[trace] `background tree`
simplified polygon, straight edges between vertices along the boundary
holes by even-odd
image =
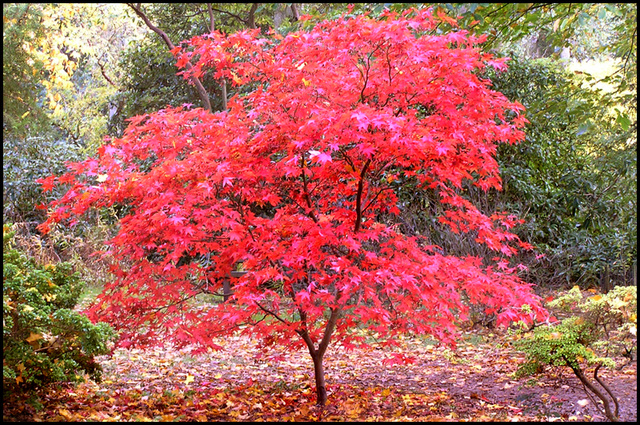
[[[36,4],[4,4],[3,88],[4,92],[3,119],[4,126],[3,139],[3,211],[5,220],[22,221],[43,221],[42,211],[34,210],[34,206],[45,201],[34,184],[34,179],[48,175],[62,168],[65,160],[79,160],[99,146],[106,132],[109,98],[117,89],[118,74],[108,65],[128,41],[135,37],[135,30],[125,22],[117,5]]]
[[[45,127],[49,119],[38,104],[39,99],[37,94],[40,90],[39,80],[33,77],[42,71],[44,64],[39,58],[35,58],[31,51],[31,46],[42,42],[44,35],[44,29],[40,22],[42,17],[41,8],[37,5],[23,4],[3,4],[3,132],[9,131],[24,135],[30,128]]]
[[[525,105],[531,122],[527,127],[527,141],[517,146],[500,146],[497,157],[506,181],[504,193],[487,196],[479,191],[473,200],[488,214],[496,210],[521,211],[528,223],[515,229],[518,235],[536,244],[539,251],[527,260],[526,279],[545,286],[574,285],[595,286],[607,280],[607,285],[632,283],[636,254],[636,200],[637,86],[635,37],[636,31],[636,6],[631,4],[461,4],[433,5],[451,16],[458,16],[466,26],[490,34],[488,40],[480,48],[518,59],[508,72],[487,75],[501,92]],[[471,254],[491,257],[490,251],[473,243],[473,236],[453,234],[433,218],[439,207],[432,192],[416,190],[413,184],[400,196],[402,203],[400,221],[405,232],[431,235],[444,248],[457,255]],[[614,65],[601,75],[591,75],[582,68],[574,73],[577,65],[558,60],[564,48],[568,48],[582,59],[612,59]],[[360,4],[351,12],[356,14],[368,12],[376,14],[387,8],[401,11],[414,4]],[[317,17],[342,13],[342,8],[327,7]],[[540,62],[534,59],[540,56],[548,56],[549,60]],[[439,27],[444,31],[451,27],[445,22]]]
[[[167,341],[215,348],[211,336],[238,330],[259,335],[265,345],[280,343],[292,347],[306,346],[313,360],[318,404],[326,403],[323,358],[332,338],[348,347],[367,342],[358,327],[369,328],[389,344],[398,333],[429,334],[446,343],[455,343],[456,325],[466,320],[471,303],[498,315],[498,323],[545,316],[538,299],[503,259],[529,246],[509,231],[518,220],[501,212],[487,217],[464,197],[463,181],[485,190],[501,187],[494,155],[497,143],[522,140],[523,107],[489,88],[489,80],[478,78],[475,72],[488,66],[504,69],[504,62],[473,47],[484,40],[461,31],[436,36],[437,23],[451,19],[422,10],[401,15],[390,13],[377,20],[364,16],[327,21],[310,30],[291,33],[279,42],[259,37],[259,29],[192,38],[188,50],[177,50],[179,68],[191,60],[194,66],[184,72],[185,79],[211,70],[215,79],[224,78],[238,86],[249,84],[250,92],[232,97],[228,111],[213,114],[202,109],[170,108],[134,118],[123,137],[99,149],[99,158],[71,165],[69,174],[39,180],[47,191],[58,183],[72,184],[68,193],[51,204],[53,211],[41,228],[45,232],[53,222],[72,218],[90,209],[121,203],[129,207],[116,237],[110,241],[112,252],[121,262],[116,281],[108,285],[89,315],[119,326],[122,347]],[[409,237],[378,220],[384,212],[398,213],[397,184],[410,177],[420,186],[434,189],[444,209],[438,219],[457,232],[475,232],[477,243],[483,243],[496,253],[494,264],[483,264],[479,258],[444,255],[428,238]],[[223,281],[238,261],[249,272],[235,282],[232,303],[198,308],[188,301],[206,288],[219,293]],[[203,268],[183,256],[211,255],[216,268]]]
[[[195,88],[176,75],[175,60],[164,41],[154,32],[150,32],[141,43],[132,44],[124,53],[119,64],[126,76],[121,89],[113,98],[113,103],[118,105],[117,113],[110,118],[110,127],[112,134],[121,135],[126,126],[125,120],[133,116],[170,106],[179,106],[186,103],[199,105],[201,97]],[[270,27],[288,30],[298,15],[296,4],[259,4],[225,3],[179,4],[146,4],[138,9],[176,45],[193,37],[208,33],[214,28],[224,33],[231,33],[244,29],[259,28],[266,33]],[[213,110],[224,110],[227,97],[231,97],[233,88],[222,81],[217,81],[206,77],[201,82],[208,95]]]

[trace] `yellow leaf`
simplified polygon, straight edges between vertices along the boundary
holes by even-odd
[[[602,297],[601,295],[596,295],[594,296],[589,298],[590,300],[594,301],[598,301],[603,298]]]
[[[185,380],[184,383],[186,384],[190,384],[188,383],[194,382],[194,376],[192,375],[188,375]]]
[[[553,340],[557,340],[562,338],[562,334],[559,332],[552,332],[552,333],[548,335],[547,339]]]
[[[21,373],[27,368],[24,366],[25,365],[21,363],[17,365],[16,369]]]
[[[390,395],[391,391],[391,390],[387,388],[383,390],[381,394],[385,397]]]
[[[24,113],[21,117],[23,119],[30,114],[30,111],[28,111]]]
[[[40,334],[36,334],[32,332],[31,332],[29,337],[25,340],[28,342],[33,342],[43,338],[44,337]]]
[[[239,85],[243,83],[241,79],[233,72],[231,72],[232,76],[234,82]]]
[[[303,78],[302,81],[303,82],[305,86],[309,86],[310,82],[311,81],[305,80],[307,79]]]
[[[65,409],[60,409],[59,408],[58,413],[66,419],[69,420],[73,419],[73,415],[67,410]]]
[[[222,378],[222,374],[217,374],[213,377],[216,379],[218,379]]]
[[[50,302],[56,299],[57,298],[57,294],[44,294],[43,297],[47,302]]]
[[[16,384],[19,384],[20,382],[24,382],[23,378],[21,377],[23,376],[19,376],[17,377],[16,378]]]

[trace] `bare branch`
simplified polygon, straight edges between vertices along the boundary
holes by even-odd
[[[161,37],[165,43],[171,50],[175,49],[175,45],[171,41],[166,33],[151,23],[147,16],[142,11],[140,7],[140,3],[136,4],[128,3],[126,4],[131,7],[138,16],[143,19],[148,28],[149,28]],[[195,75],[191,74],[190,79],[194,84],[203,103],[204,108],[211,112],[212,109],[208,93],[200,81]],[[190,70],[194,67],[189,61],[186,64],[187,69]]]
[[[215,22],[212,7],[211,3],[207,3],[207,5],[210,21],[210,32],[214,32],[215,30]]]
[[[104,67],[104,66],[99,59],[98,62],[98,64],[100,68],[101,72],[101,73],[108,83],[115,87],[118,87],[113,82],[106,74]]]

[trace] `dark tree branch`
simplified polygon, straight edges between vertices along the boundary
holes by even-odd
[[[248,15],[247,22],[247,26],[252,29],[256,29],[255,18],[255,13],[258,7],[259,3],[253,3]]]
[[[354,229],[354,233],[356,233],[360,230],[362,218],[362,194],[364,185],[364,181],[366,174],[368,168],[371,162],[371,159],[368,159],[365,163],[361,171],[359,180],[358,185],[356,199],[356,217]]]
[[[605,384],[597,374],[598,374],[598,370],[601,368],[602,364],[598,364],[595,369],[593,375],[594,379],[603,387],[613,401],[615,406],[615,410],[614,415],[617,419],[619,416],[619,405],[617,397],[613,394],[612,390]]]
[[[102,61],[98,60],[98,64],[100,68],[102,76],[106,79],[108,83],[115,87],[118,87],[113,82],[107,75],[105,71],[104,66],[101,62]]]
[[[228,15],[243,23],[243,24],[249,28],[254,29],[256,28],[255,21],[255,13],[260,3],[253,3],[248,13],[247,19],[241,16],[228,11],[215,8],[212,7],[211,9],[219,13]]]
[[[309,211],[308,216],[316,223],[318,223],[318,220],[314,212],[314,207],[311,200],[311,196],[309,192],[308,186],[308,182],[307,180],[305,171],[306,167],[305,163],[306,161],[304,153],[302,154],[301,163],[302,177],[303,183],[304,195]]]
[[[142,11],[139,3],[137,4],[127,3],[128,6],[133,9],[136,14],[144,21],[148,28],[149,28],[161,37],[165,43],[171,50],[175,49],[175,45],[171,41],[166,33],[151,23],[147,16]],[[203,103],[204,108],[211,112],[212,109],[208,93],[198,78],[194,74],[190,75],[190,79],[194,84]],[[194,67],[190,62],[186,62],[186,66],[189,71]]]
[[[589,381],[580,367],[576,367],[570,366],[574,373],[579,379],[584,386],[594,394],[602,401],[604,409],[604,413],[607,418],[613,422],[617,422],[619,419],[617,415],[617,401],[615,397],[612,398],[615,400],[616,408],[616,414],[612,413],[610,403],[606,396],[596,387]],[[599,365],[594,372],[594,376],[596,378]],[[564,357],[565,362],[569,365],[569,361]],[[607,391],[610,395],[610,393],[607,387],[604,387]],[[600,384],[600,381],[597,377],[596,379]]]

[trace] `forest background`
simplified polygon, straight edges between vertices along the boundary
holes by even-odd
[[[471,3],[450,4],[380,3],[356,4],[349,12],[346,4],[106,4],[8,4],[3,6],[3,223],[14,223],[20,247],[43,264],[69,260],[89,284],[86,296],[98,293],[109,276],[107,263],[90,255],[116,233],[117,220],[124,212],[114,207],[91,213],[73,229],[59,224],[45,239],[35,228],[45,220],[46,211],[37,207],[63,195],[58,189],[44,194],[35,180],[64,172],[66,161],[79,161],[95,154],[106,136],[121,137],[128,118],[167,107],[194,104],[214,111],[223,109],[236,88],[219,81],[203,79],[199,88],[178,75],[170,45],[216,29],[226,33],[249,28],[274,29],[283,35],[301,28],[300,15],[312,15],[306,26],[347,13],[378,15],[386,8],[399,11],[412,7],[435,7],[452,16],[460,16],[460,27],[490,35],[482,49],[511,58],[507,72],[489,74],[495,89],[527,107],[526,141],[516,145],[500,145],[498,155],[504,190],[484,192],[470,185],[465,194],[488,215],[496,211],[510,211],[526,221],[514,230],[522,240],[532,243],[537,251],[521,255],[517,261],[527,266],[520,276],[541,290],[567,289],[576,286],[606,291],[615,286],[636,283],[637,234],[637,5],[630,3],[598,4],[525,4]],[[427,192],[408,188],[399,193],[399,222],[403,233],[426,235],[451,256],[490,256],[488,250],[475,244],[471,235],[457,234],[438,222],[441,207]],[[492,319],[479,315],[474,319],[481,323]]]
[[[530,123],[525,142],[514,146],[500,145],[498,157],[505,190],[488,194],[469,188],[484,212],[509,211],[527,221],[516,230],[519,237],[535,245],[538,251],[520,260],[529,267],[523,278],[543,288],[557,288],[577,284],[584,288],[633,282],[637,252],[636,143],[636,6],[632,4],[532,4],[481,4],[440,5],[449,15],[462,17],[461,26],[491,35],[483,48],[512,58],[508,73],[491,76],[496,90],[525,105]],[[22,223],[29,235],[38,236],[35,227],[44,220],[45,211],[33,208],[61,195],[57,192],[42,194],[35,180],[64,170],[65,161],[83,159],[95,153],[105,136],[120,137],[128,117],[186,103],[203,105],[197,89],[180,76],[166,42],[126,5],[74,4],[7,4],[3,5],[3,222]],[[300,14],[312,14],[317,20],[335,17],[347,11],[345,4],[223,4],[199,5],[148,4],[141,10],[174,44],[209,31],[212,23],[224,33],[258,26],[266,31],[270,26],[283,34],[298,28]],[[484,255],[469,237],[454,234],[438,223],[438,202],[430,202],[426,193],[407,191],[401,194],[401,223],[405,232],[427,235],[453,255]],[[98,284],[105,277],[85,254],[111,233],[119,212],[112,209],[92,216],[73,229],[62,229],[45,243],[65,260],[75,258]],[[202,83],[213,110],[221,110],[234,89],[206,79]],[[357,4],[351,13],[379,14],[385,6],[399,11],[418,4],[371,4]],[[79,238],[80,244],[70,242],[71,238]]]

